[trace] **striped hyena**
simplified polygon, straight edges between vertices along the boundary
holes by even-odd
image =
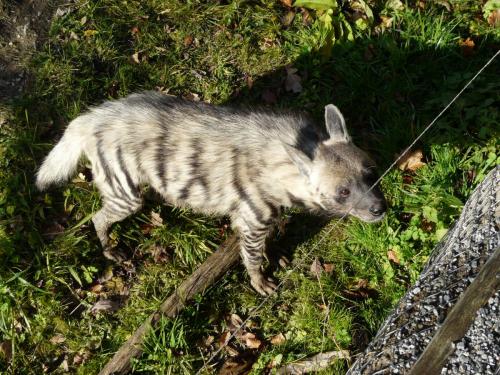
[[[62,138],[46,158],[37,175],[37,187],[42,190],[51,184],[64,181],[73,175],[83,154],[91,163],[94,181],[102,196],[102,208],[95,213],[92,220],[107,257],[116,258],[117,254],[110,246],[108,231],[111,225],[138,211],[142,206],[141,186],[148,185],[158,192],[168,203],[177,206],[186,206],[203,213],[230,216],[233,228],[239,232],[242,259],[250,277],[252,286],[261,294],[271,293],[277,286],[261,272],[266,237],[283,208],[295,206],[334,216],[349,213],[367,222],[375,222],[382,218],[386,209],[386,203],[379,188],[368,189],[377,179],[373,162],[350,141],[343,116],[333,104],[325,107],[325,128],[317,128],[309,116],[302,113],[239,109],[192,102],[154,92],[145,92],[114,101],[107,102],[78,117],[70,123]]]

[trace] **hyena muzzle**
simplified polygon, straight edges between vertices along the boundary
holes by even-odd
[[[380,221],[386,210],[385,199],[379,188],[369,189],[377,179],[374,162],[352,143],[348,134],[343,116],[334,105],[325,106],[325,127],[317,127],[309,116],[303,113],[240,109],[191,102],[154,92],[145,92],[105,103],[92,109],[71,122],[60,140],[44,161],[37,175],[37,186],[41,191],[51,184],[67,181],[75,172],[82,155],[90,161],[95,183],[102,196],[102,207],[92,218],[106,257],[116,258],[117,254],[109,243],[108,231],[111,225],[138,211],[142,205],[141,187],[148,185],[158,192],[170,205],[187,207],[202,213],[230,216],[233,228],[239,233],[242,259],[250,277],[252,286],[261,294],[272,293],[277,285],[262,273],[263,252],[266,239],[283,208],[297,206],[311,211],[334,216],[341,216],[349,213],[367,222]]]

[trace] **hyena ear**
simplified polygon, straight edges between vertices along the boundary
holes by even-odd
[[[331,140],[335,142],[350,142],[350,137],[347,131],[345,120],[339,109],[333,104],[328,104],[330,105],[325,106],[325,119],[326,129],[329,135]]]
[[[287,144],[283,144],[286,151],[290,158],[297,167],[302,175],[309,179],[311,174],[312,164],[312,160],[303,152],[295,147],[291,146]]]

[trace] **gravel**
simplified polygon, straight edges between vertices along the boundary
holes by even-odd
[[[400,301],[383,325],[365,352],[361,355],[350,369],[348,374],[403,374],[408,372],[427,346],[455,303],[475,278],[482,266],[499,245],[500,207],[500,167],[496,167],[475,190],[467,202],[458,221],[434,250],[424,270],[415,284]],[[475,320],[461,341],[455,342],[454,350],[442,370],[442,374],[498,374],[500,370],[500,290],[482,308],[477,311]]]

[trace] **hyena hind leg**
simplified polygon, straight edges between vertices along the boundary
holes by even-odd
[[[98,237],[103,248],[103,253],[105,257],[116,262],[120,263],[126,259],[126,257],[120,250],[115,249],[111,246],[108,232],[111,226],[115,223],[123,220],[139,210],[142,206],[143,201],[141,197],[137,197],[134,199],[113,197],[112,199],[108,198],[104,198],[102,208],[97,212],[94,215],[92,219]]]

